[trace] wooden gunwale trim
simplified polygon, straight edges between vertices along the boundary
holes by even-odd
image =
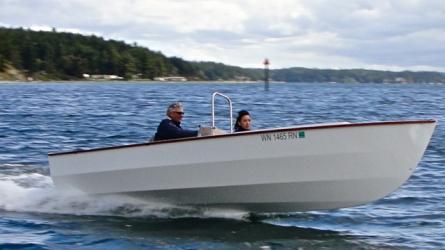
[[[193,137],[177,139],[159,141],[124,145],[90,149],[64,152],[50,153],[49,152],[48,156],[55,156],[99,151],[110,150],[133,147],[148,146],[171,143],[179,143],[192,141],[199,140],[204,140],[237,136],[242,136],[259,134],[275,132],[284,132],[296,130],[312,130],[325,129],[338,128],[353,127],[376,126],[387,126],[396,125],[413,124],[436,123],[437,121],[433,119],[426,119],[424,120],[417,120],[395,121],[366,122],[361,123],[339,124],[330,124],[317,126],[309,125],[307,127],[303,126],[299,126],[282,128],[272,129],[256,130],[247,132],[243,132],[211,136]]]

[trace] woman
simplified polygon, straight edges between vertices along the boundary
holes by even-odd
[[[235,132],[250,131],[251,129],[251,118],[249,112],[245,110],[242,110],[238,112],[238,116],[236,122],[234,126],[234,130]]]

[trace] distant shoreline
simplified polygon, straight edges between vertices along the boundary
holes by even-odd
[[[142,82],[147,84],[152,83],[160,84],[169,82],[188,83],[192,82],[201,83],[209,82],[213,84],[263,83],[266,72],[260,64],[255,68],[246,68],[214,62],[196,61],[188,61],[178,57],[168,57],[163,54],[135,44],[127,44],[121,41],[107,40],[100,37],[53,31],[49,32],[26,30],[18,28],[4,28],[0,27],[2,44],[7,50],[0,50],[0,81],[10,83],[23,81],[32,83],[47,82],[94,82],[99,84],[103,82],[121,81],[125,78],[130,79],[135,83]],[[354,68],[348,69],[322,69],[301,67],[297,66],[286,68],[271,68],[267,71],[269,78],[279,82],[326,83],[401,83],[445,83],[445,72],[429,71],[391,71]],[[54,79],[74,79],[67,81],[60,81]],[[215,79],[225,79],[220,81]]]
[[[43,84],[51,83],[56,84],[92,84],[96,83],[101,84],[229,84],[227,85],[234,84],[255,84],[264,85],[264,82],[260,81],[161,81],[139,80],[99,80],[56,80],[42,81],[38,80],[34,81],[24,81],[14,80],[10,81],[6,80],[0,80],[0,85],[15,84],[29,85],[42,83]],[[396,82],[376,83],[364,83],[356,82],[354,83],[343,83],[346,84],[352,85],[365,84],[373,84],[386,85],[390,84],[407,85],[413,84],[434,85],[445,85],[445,83],[430,83],[418,82],[400,83]],[[325,84],[332,84],[341,83],[343,82],[292,82],[274,81],[269,81],[270,84],[287,83],[291,84],[296,83]]]
[[[147,84],[180,83],[187,84],[194,83],[213,84],[217,83],[230,84],[265,84],[261,81],[230,81],[226,80],[222,81],[164,81],[142,80],[114,80],[116,81],[110,80],[54,80],[42,81],[38,80],[34,81],[26,81],[14,80],[10,81],[6,80],[0,80],[0,84],[9,84],[20,83],[24,84],[47,83],[86,83],[84,84],[91,83],[109,83],[113,84],[126,83],[136,83]],[[279,83],[285,83],[287,82],[275,81],[271,81],[270,84]]]

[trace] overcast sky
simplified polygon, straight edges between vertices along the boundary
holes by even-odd
[[[26,27],[37,30],[49,30],[53,27],[60,31],[67,31],[85,34],[95,34],[108,39],[124,40],[129,43],[136,42],[140,45],[163,53],[168,56],[177,56],[188,60],[221,62],[227,64],[248,67],[262,67],[262,62],[265,57],[270,59],[272,68],[280,68],[297,66],[315,68],[359,68],[393,70],[431,70],[445,72],[445,0],[359,0],[355,1],[289,0],[133,0],[124,1],[110,0],[106,1],[92,0],[0,0],[0,26],[9,27]]]

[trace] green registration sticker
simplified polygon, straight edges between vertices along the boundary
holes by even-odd
[[[303,131],[299,131],[298,134],[298,138],[305,138],[305,132]]]

